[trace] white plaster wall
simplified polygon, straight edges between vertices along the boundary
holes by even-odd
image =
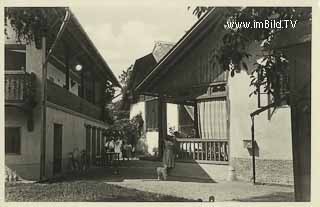
[[[39,179],[40,167],[40,147],[41,123],[39,119],[36,119],[34,123],[34,131],[28,131],[27,126],[27,118],[26,114],[22,111],[16,108],[6,107],[5,112],[5,127],[20,127],[21,139],[21,154],[6,154],[5,159],[5,165],[16,172],[20,176],[25,179],[30,179],[34,180]]]
[[[146,131],[145,126],[144,127],[144,131],[145,137],[142,137],[142,138],[138,144],[137,148],[138,147],[142,148],[143,146],[147,148],[146,151],[149,154],[153,155],[155,154],[155,150],[158,149],[158,143],[159,135],[158,131]],[[177,131],[178,127],[178,105],[174,104],[167,103],[167,133],[169,133],[169,127],[174,127]],[[145,102],[137,102],[139,103],[132,104],[130,110],[130,119],[136,115],[140,113],[142,114],[142,117],[145,123]]]
[[[156,152],[158,152],[158,145],[159,135],[158,131],[149,131],[151,132],[146,132],[146,138],[147,150],[148,154],[153,155],[155,155]]]
[[[250,158],[248,150],[243,147],[243,139],[251,140],[251,122],[250,113],[258,109],[257,106],[257,97],[253,95],[250,99],[248,94],[254,90],[249,87],[250,79],[246,72],[242,71],[241,73],[229,78],[230,106],[230,154],[231,158]],[[269,121],[267,117],[267,111],[266,111],[255,117],[255,138],[259,147],[259,155],[256,159],[265,159],[288,160],[292,160],[291,127],[291,116],[289,107],[277,109]]]
[[[176,130],[178,130],[178,105],[176,104],[167,103],[167,132],[169,135],[169,128],[172,127]]]
[[[26,179],[30,179],[35,180],[39,179],[40,173],[40,148],[41,126],[41,114],[40,105],[41,87],[38,87],[41,85],[42,69],[43,49],[36,49],[33,42],[30,44],[26,45],[26,72],[30,73],[33,72],[36,76],[36,98],[37,104],[35,108],[33,108],[33,112],[34,127],[33,131],[27,131],[27,115],[22,111],[16,108],[5,107],[5,126],[21,126],[21,155],[11,155],[7,154],[5,157],[5,165],[12,170],[16,171],[18,175]],[[7,29],[10,39],[5,38],[5,44],[17,44],[14,33],[9,25]]]
[[[143,119],[145,122],[145,102],[137,102],[139,103],[132,104],[130,107],[130,119],[132,119],[132,118],[140,113],[141,113]]]
[[[62,151],[63,167],[63,171],[68,170],[69,166],[68,153],[72,152],[76,147],[80,151],[86,148],[86,131],[85,124],[107,129],[108,126],[100,121],[96,121],[77,115],[73,113],[68,113],[64,111],[51,107],[47,107],[47,136],[46,147],[47,145],[46,154],[46,174],[52,175],[53,155],[53,145],[54,127],[54,123],[61,124],[63,125],[62,134],[63,132],[62,139]],[[103,143],[102,139],[100,138],[101,142]]]

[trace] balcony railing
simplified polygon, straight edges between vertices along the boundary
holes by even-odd
[[[103,118],[102,115],[102,108],[97,106],[78,96],[73,94],[64,88],[61,87],[52,82],[53,81],[48,80],[47,83],[47,100],[55,104],[66,108],[82,114],[93,118],[96,119],[100,120]]]
[[[35,75],[24,72],[6,72],[5,75],[5,98],[6,104],[13,103],[20,103],[22,104],[28,102],[34,98],[35,92],[35,81],[34,76]]]
[[[179,138],[177,139],[179,146],[179,150],[177,154],[177,160],[184,161],[201,161],[211,163],[216,163],[227,164],[229,160],[229,144],[228,140],[224,139],[210,139],[190,138]]]

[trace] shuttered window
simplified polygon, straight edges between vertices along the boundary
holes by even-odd
[[[152,100],[149,100],[145,102],[145,106],[146,112],[145,116],[146,122],[146,130],[149,131],[154,131],[158,130],[158,100],[156,99]]]

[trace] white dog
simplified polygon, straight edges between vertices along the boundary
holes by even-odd
[[[167,167],[157,167],[156,169],[158,181],[159,180],[162,178],[163,180],[167,180]]]

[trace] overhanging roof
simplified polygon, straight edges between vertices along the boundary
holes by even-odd
[[[107,79],[111,81],[115,87],[116,86],[121,87],[120,83],[119,82],[109,66],[95,46],[81,25],[75,16],[71,11],[69,8],[69,10],[71,13],[71,18],[69,23],[67,24],[66,31],[70,33],[76,41],[80,44],[81,48],[82,49],[83,49],[86,55],[90,57],[91,60],[92,58],[92,62],[101,72],[101,73],[105,75]],[[60,7],[55,8],[55,9],[58,15],[62,17],[65,15],[65,9],[61,7]]]
[[[208,25],[212,24],[211,20],[212,19],[207,17],[211,16],[212,17],[215,13],[219,13],[224,9],[222,8],[214,8],[210,10],[194,24],[191,28],[171,49],[157,64],[154,68],[140,83],[135,89],[136,91],[141,92],[147,92],[146,89],[147,85],[151,83],[155,78],[155,77],[160,75],[160,73],[164,73],[164,69],[168,69],[167,64],[172,62],[177,61],[177,56],[181,56],[187,52],[186,46],[190,43],[191,40],[195,39],[200,38],[199,34],[204,32],[205,30],[209,29]]]

